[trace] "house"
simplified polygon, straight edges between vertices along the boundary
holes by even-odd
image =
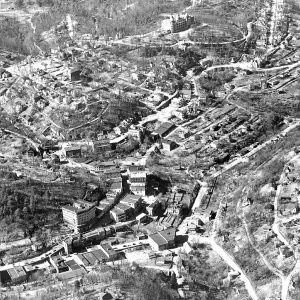
[[[81,267],[81,268],[74,270],[67,271],[62,273],[56,274],[56,278],[61,281],[68,281],[76,278],[80,278],[84,276],[87,272],[85,268]]]
[[[110,140],[108,139],[102,139],[100,140],[92,142],[94,143],[94,152],[97,153],[103,153],[103,152],[112,150],[111,143],[110,145]]]
[[[151,133],[151,136],[156,139],[165,137],[166,136],[177,127],[176,126],[174,123],[170,122],[164,122],[155,130]]]
[[[1,79],[5,79],[13,76],[12,75],[10,72],[3,68],[0,68],[0,77]]]
[[[156,199],[154,202],[149,205],[146,209],[149,215],[151,216],[155,216],[161,207],[161,203]]]
[[[171,140],[167,139],[162,139],[162,142],[163,150],[170,151],[171,151],[178,147],[178,144],[175,142]]]
[[[150,235],[149,234],[148,240],[151,247],[154,251],[160,251],[168,249],[174,247],[175,243],[176,232],[175,228],[171,227],[167,229]]]
[[[12,267],[7,269],[4,271],[0,273],[0,282],[4,283],[6,282],[10,282],[14,284],[18,284],[24,282],[27,278],[26,272],[22,266],[12,266]]]
[[[184,100],[186,100],[190,101],[191,99],[192,93],[190,89],[184,89],[181,91],[181,95]]]
[[[79,146],[68,146],[63,149],[64,153],[67,158],[80,158],[82,156],[81,147]]]
[[[120,203],[127,205],[132,208],[133,208],[136,213],[140,208],[142,203],[142,198],[140,196],[136,195],[127,194],[124,198],[120,200]]]
[[[78,200],[73,203],[73,206],[69,205],[62,207],[63,219],[66,224],[77,233],[89,227],[90,223],[95,217],[96,207],[96,203],[93,203],[82,200]]]
[[[70,81],[77,81],[81,80],[81,70],[78,68],[70,68],[68,71],[68,76]]]
[[[139,142],[141,139],[141,129],[138,127],[133,125],[132,124],[128,130],[128,136],[130,136],[138,140]]]
[[[299,211],[299,207],[298,202],[288,202],[290,203],[286,203],[280,204],[280,211],[281,215],[285,216],[298,213]]]
[[[92,168],[96,171],[98,172],[101,171],[108,169],[113,169],[115,166],[115,162],[113,161],[106,161],[104,162],[94,162],[90,163],[91,167]]]
[[[44,243],[40,242],[35,242],[31,247],[33,251],[38,252],[36,251],[41,251],[44,247],[45,246]]]

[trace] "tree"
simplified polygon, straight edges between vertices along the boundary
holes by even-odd
[[[26,221],[28,218],[29,211],[28,206],[24,206],[23,211],[24,220]]]
[[[36,197],[35,195],[31,195],[30,198],[30,202],[29,207],[31,212],[34,213],[36,206]]]
[[[17,208],[14,213],[14,215],[17,221],[21,218],[21,209],[19,208]]]
[[[24,8],[24,0],[15,0],[15,7],[19,9]]]
[[[172,289],[176,289],[177,287],[177,281],[175,273],[173,272],[170,279],[170,284]]]

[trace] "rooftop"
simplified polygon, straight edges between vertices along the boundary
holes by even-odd
[[[162,135],[168,131],[175,126],[176,126],[176,125],[170,122],[165,122],[161,124],[157,129],[152,132],[155,133],[159,135]]]
[[[81,269],[73,270],[57,274],[56,277],[60,280],[69,280],[78,277],[82,276],[88,272],[83,268],[79,268]]]
[[[152,240],[154,240],[157,244],[161,246],[166,244],[170,242],[175,240],[175,235],[176,231],[175,228],[171,227],[167,229],[153,234],[149,236]]]
[[[78,200],[73,203],[73,206],[69,205],[63,206],[63,209],[71,211],[77,213],[81,213],[89,210],[97,204],[93,203],[83,200]]]
[[[129,166],[128,169],[130,172],[144,171],[143,172],[145,171],[145,166],[139,166],[135,165],[133,166]]]

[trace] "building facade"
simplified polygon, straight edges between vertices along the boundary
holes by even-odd
[[[77,233],[82,231],[89,227],[91,221],[95,218],[96,208],[96,203],[92,203],[82,200],[78,200],[74,202],[73,206],[69,205],[62,208],[63,215],[63,219],[66,224]]]
[[[179,15],[171,16],[170,19],[163,20],[162,23],[161,27],[163,31],[166,31],[171,33],[175,33],[183,31],[189,29],[190,27],[194,22],[194,17],[187,14],[182,14],[184,15]]]

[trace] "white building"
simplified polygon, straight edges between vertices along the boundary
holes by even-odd
[[[66,224],[77,233],[87,228],[92,220],[95,218],[96,206],[96,204],[82,200],[78,200],[73,203],[73,206],[69,205],[62,207],[63,219]]]

